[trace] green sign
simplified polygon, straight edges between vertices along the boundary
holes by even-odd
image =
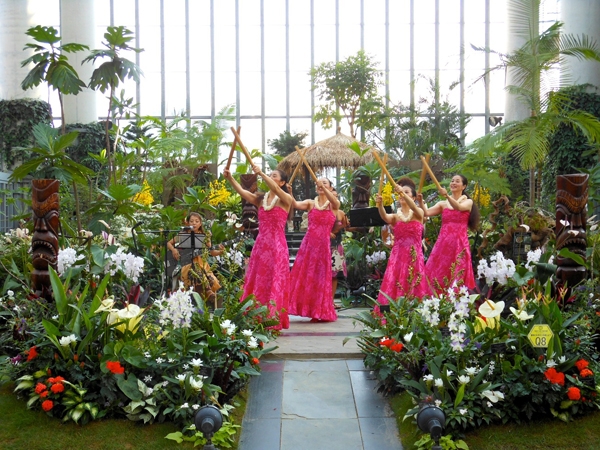
[[[550,340],[553,336],[553,333],[549,325],[545,324],[535,324],[532,328],[528,335],[528,338],[531,343],[533,347],[540,348],[547,348],[549,344]]]

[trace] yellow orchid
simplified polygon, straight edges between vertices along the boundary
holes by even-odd
[[[499,317],[494,317],[486,318],[477,316],[475,319],[474,328],[476,333],[483,332],[486,328],[497,330],[500,328],[500,322]]]

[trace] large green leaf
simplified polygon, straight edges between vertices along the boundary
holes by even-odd
[[[117,376],[117,383],[122,392],[129,398],[132,400],[137,401],[141,400],[143,396],[142,395],[138,388],[138,381],[134,374],[129,374],[126,379],[125,376]]]

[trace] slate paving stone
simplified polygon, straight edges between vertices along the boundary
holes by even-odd
[[[330,356],[340,352],[344,336],[356,331],[350,320],[327,323],[310,324],[294,317],[287,335],[274,344],[283,347],[270,354],[275,358],[261,360],[261,376],[251,378],[249,388],[249,398],[240,436],[239,450],[402,450],[394,415],[386,399],[375,391],[376,380],[371,371],[365,368],[360,355]],[[329,359],[315,358],[315,354]]]
[[[360,434],[359,424],[357,419],[323,419],[319,420],[311,419],[298,419],[290,420],[282,419],[282,441],[281,450],[363,450],[362,440]]]
[[[394,414],[387,401],[383,401],[382,397],[376,390],[377,380],[368,371],[350,371],[350,375],[354,399],[358,413],[359,418],[368,417],[366,418],[389,417],[394,417]]]

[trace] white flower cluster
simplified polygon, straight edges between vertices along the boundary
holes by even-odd
[[[448,323],[448,327],[451,333],[450,337],[451,341],[451,348],[457,352],[462,352],[463,348],[463,344],[467,327],[465,321],[470,316],[470,308],[477,297],[477,295],[470,296],[466,286],[462,286],[457,292],[454,286],[448,290],[448,298],[454,304],[454,309],[449,318]]]
[[[183,285],[180,283],[180,288],[174,292],[167,298],[163,295],[163,297],[155,302],[160,311],[159,318],[159,323],[163,326],[171,326],[174,328],[189,328],[191,324],[191,319],[194,308],[191,297],[193,290],[192,288],[186,291],[183,289]]]
[[[542,253],[541,249],[536,249],[538,250],[529,251],[527,254],[527,262],[525,266],[528,271],[532,271],[534,267],[534,263],[540,262],[539,261]]]
[[[477,272],[479,277],[485,277],[488,285],[490,285],[495,281],[502,285],[506,284],[509,278],[513,276],[515,272],[515,263],[510,259],[505,259],[502,253],[499,251],[490,257],[489,265],[485,259],[480,259]]]
[[[107,254],[108,261],[105,267],[105,273],[109,272],[111,275],[115,275],[120,270],[126,277],[136,283],[137,283],[139,277],[143,271],[144,265],[144,259],[136,256],[131,253],[125,253],[123,248],[119,247],[115,253],[110,255]]]
[[[57,268],[59,274],[63,274],[79,260],[85,257],[82,255],[78,255],[75,249],[69,247],[64,249],[59,250],[58,257]]]
[[[226,335],[231,336],[235,331],[237,327],[234,323],[230,322],[232,321],[228,319],[224,320],[221,324],[221,328]]]
[[[70,345],[72,343],[77,341],[77,337],[73,334],[72,334],[68,336],[64,336],[60,338],[59,343],[61,346],[66,347]]]
[[[417,308],[418,313],[420,314],[424,321],[432,327],[437,327],[440,322],[439,310],[440,304],[440,298],[423,298],[422,302]]]
[[[382,261],[384,261],[387,259],[387,255],[385,251],[376,251],[371,255],[367,255],[366,258],[368,264],[371,265],[375,265]]]
[[[248,338],[248,346],[250,349],[254,349],[258,347],[258,341],[256,337],[254,337],[252,331],[248,329],[246,329],[242,331],[242,335],[247,338]]]

